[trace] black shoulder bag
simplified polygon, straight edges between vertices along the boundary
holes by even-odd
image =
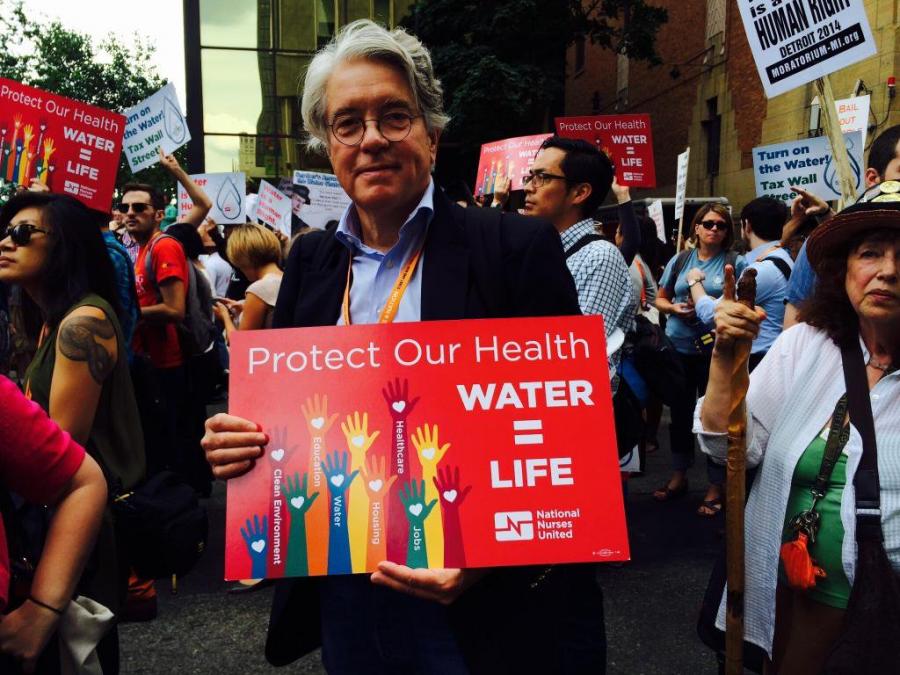
[[[884,548],[880,504],[880,493],[875,432],[864,362],[858,341],[842,346],[842,361],[849,402],[850,417],[863,440],[863,453],[855,475],[857,560],[853,586],[844,619],[843,632],[832,649],[823,672],[827,675],[887,675],[900,673],[900,579],[893,569]]]

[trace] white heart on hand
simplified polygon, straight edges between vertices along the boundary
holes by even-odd
[[[397,401],[392,404],[392,409],[398,413],[402,413],[406,407],[406,401]]]
[[[264,550],[266,546],[266,542],[263,538],[252,542],[251,547],[256,553],[260,553]]]
[[[448,490],[443,493],[443,496],[447,502],[453,503],[456,499],[458,495],[457,490],[453,489],[452,490]]]
[[[380,491],[383,486],[383,480],[377,479],[378,480],[373,480],[368,483],[370,489],[374,492]]]
[[[336,487],[341,487],[345,481],[345,477],[342,473],[341,475],[335,475],[330,478],[331,483]]]
[[[273,459],[280,462],[284,457],[285,453],[284,449],[279,449],[273,450],[270,454]]]
[[[365,441],[365,437],[362,435],[353,436],[351,440],[352,444],[358,447],[362,447]]]
[[[427,447],[422,450],[422,455],[425,459],[429,460],[433,460],[436,454],[436,447]]]
[[[424,506],[420,503],[409,505],[408,509],[413,515],[418,517],[422,512]]]
[[[290,503],[292,507],[299,510],[303,505],[305,501],[304,497],[298,496],[291,499]]]
[[[316,429],[322,429],[324,425],[325,421],[324,417],[317,417],[310,420],[310,424]]]

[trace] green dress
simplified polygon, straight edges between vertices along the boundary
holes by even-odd
[[[850,585],[843,568],[842,549],[845,534],[841,518],[841,501],[846,482],[847,455],[842,452],[833,469],[824,498],[818,501],[816,510],[820,517],[820,524],[815,543],[808,543],[808,550],[815,563],[825,571],[826,577],[816,579],[816,586],[805,592],[810,599],[835,608],[846,609],[850,593]],[[788,524],[797,514],[810,508],[812,501],[811,489],[815,483],[824,453],[827,441],[819,434],[807,447],[795,468],[785,515],[784,542],[792,535]],[[781,563],[779,569],[779,580],[786,585],[786,577]]]
[[[96,307],[103,311],[114,328],[118,346],[116,363],[104,382],[85,449],[100,465],[107,479],[110,501],[119,490],[128,490],[136,486],[143,478],[145,469],[144,447],[139,414],[127,362],[124,337],[116,314],[105,300],[96,294],[89,294],[70,308],[65,315],[84,305]],[[129,567],[116,543],[111,511],[108,506],[95,549],[87,565],[79,587],[79,592],[103,604],[115,613],[124,597]],[[58,324],[42,342],[25,374],[25,380],[30,398],[49,413],[51,386],[56,357],[56,346],[59,328]]]

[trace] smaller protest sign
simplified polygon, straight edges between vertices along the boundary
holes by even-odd
[[[109,211],[115,184],[125,124],[123,115],[54,94],[7,79],[0,78],[0,181],[25,186],[37,181],[48,187],[50,191],[72,195],[90,207],[102,211]]]
[[[260,185],[256,202],[255,219],[281,232],[287,236],[291,237],[291,198],[263,179]]]
[[[868,131],[868,120],[870,112],[870,95],[855,97],[837,100],[835,102],[837,110],[838,118],[842,133],[846,134],[856,131],[861,132],[861,139],[862,147],[866,146],[867,135]]]
[[[661,200],[655,200],[647,206],[647,214],[654,222],[656,226],[656,231],[657,237],[662,243],[666,244],[664,214]]]
[[[555,122],[558,135],[562,137],[582,139],[593,144],[610,158],[616,168],[616,177],[619,184],[634,187],[656,187],[656,182],[651,125],[649,114],[630,114],[628,115],[608,115],[556,118]]]
[[[757,0],[738,2],[744,27],[766,95],[770,98],[827,75],[835,71],[876,54],[876,45],[869,25],[863,0]]]
[[[191,175],[192,179],[206,192],[213,204],[209,214],[218,224],[239,224],[245,222],[246,179],[244,172],[220,173],[197,174]],[[187,215],[193,206],[193,202],[183,187],[179,186],[178,197],[179,220]]]
[[[796,185],[827,201],[841,198],[840,182],[829,139],[821,137],[757,147],[753,149],[754,176],[757,196],[769,196],[789,203],[796,196],[791,190],[791,186]],[[863,170],[863,150],[860,131],[844,135],[853,180],[856,190],[860,188]]]
[[[170,82],[158,91],[126,111],[127,122],[124,135],[124,151],[132,172],[137,172],[157,163],[159,159],[157,148],[161,147],[164,153],[169,154],[187,143],[191,138],[186,121],[179,105],[174,84]]]
[[[483,144],[476,174],[474,192],[477,195],[493,194],[497,178],[505,176],[511,180],[510,190],[519,190],[523,188],[523,179],[533,164],[535,156],[542,142],[553,134],[539,134],[500,140]]]
[[[304,171],[295,171],[289,186],[278,185],[291,196],[292,213],[295,218],[295,225],[306,226],[323,229],[329,221],[340,219],[350,203],[350,199],[333,174]]]
[[[687,148],[684,152],[678,155],[677,160],[677,175],[676,182],[675,211],[674,215],[675,219],[680,221],[683,217],[686,194],[686,189],[688,169],[689,162],[690,148]]]

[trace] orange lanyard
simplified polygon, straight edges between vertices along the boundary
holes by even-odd
[[[378,318],[378,323],[389,323],[393,322],[399,309],[400,302],[411,280],[422,253],[424,244],[416,250],[401,270],[399,275],[393,286],[386,302]],[[351,253],[342,305],[342,317],[345,325],[351,325],[350,308],[350,292],[353,257]]]

